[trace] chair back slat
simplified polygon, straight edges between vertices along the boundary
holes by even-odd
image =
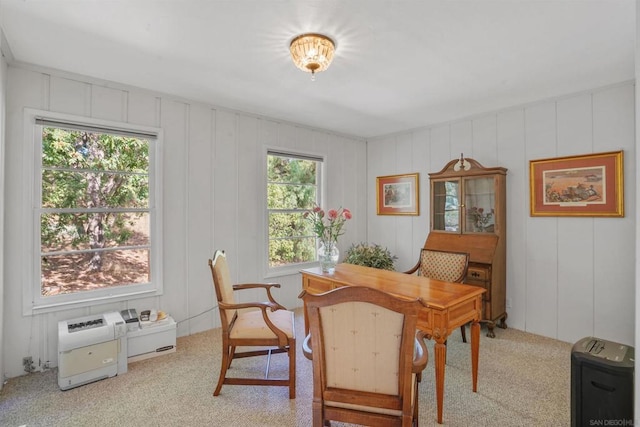
[[[422,249],[421,253],[419,274],[426,277],[451,282],[463,282],[467,272],[469,257],[468,253],[458,252],[450,252],[427,249]]]

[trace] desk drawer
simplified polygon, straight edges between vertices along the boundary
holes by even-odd
[[[486,282],[490,280],[490,270],[486,268],[478,267],[469,267],[468,270],[466,280],[467,278],[467,282],[473,281],[474,282]]]
[[[333,289],[334,287],[333,282],[314,278],[306,277],[303,284],[305,290],[311,293],[316,294],[323,293]]]
[[[484,301],[491,301],[491,267],[480,264],[475,264],[469,266],[466,278],[464,283],[466,284],[478,286],[482,287],[487,291],[483,296]]]

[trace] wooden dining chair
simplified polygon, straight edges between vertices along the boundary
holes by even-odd
[[[469,263],[469,254],[465,252],[444,251],[429,249],[422,249],[419,260],[413,268],[405,272],[407,274],[416,274],[426,277],[449,282],[463,283],[466,277]],[[463,342],[467,343],[465,325],[460,327]]]
[[[208,261],[211,271],[220,313],[222,334],[222,358],[219,379],[213,395],[218,397],[223,384],[235,385],[284,386],[289,387],[289,399],[295,398],[295,380],[296,344],[294,314],[275,301],[270,290],[281,286],[279,284],[267,283],[233,284],[231,280],[226,257],[224,251],[217,250],[212,258]],[[244,378],[228,377],[227,373],[234,359],[268,355],[265,378]],[[288,378],[268,378],[270,354],[287,353],[289,367]],[[260,302],[237,303],[234,296],[236,291],[260,288],[265,290],[268,301]],[[235,351],[238,346],[255,347],[242,352]]]
[[[420,300],[400,299],[379,290],[365,287],[347,286],[316,295],[303,291],[301,295],[307,309],[309,324],[309,333],[302,346],[306,357],[313,361],[313,398],[312,405],[313,427],[330,426],[330,420],[372,426],[418,426],[418,377],[427,365],[428,356],[423,334],[416,331],[418,314],[423,306]]]

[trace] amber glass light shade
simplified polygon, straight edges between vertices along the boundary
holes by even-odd
[[[335,50],[335,44],[329,37],[319,34],[311,33],[296,36],[291,42],[290,47],[291,58],[296,66],[303,71],[312,73],[312,76],[319,72],[326,70],[332,62]]]

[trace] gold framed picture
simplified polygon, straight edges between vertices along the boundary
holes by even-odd
[[[395,175],[377,177],[377,215],[419,215],[419,173]]]
[[[535,160],[530,160],[530,216],[574,216],[597,217],[624,217],[623,155],[623,151],[609,152]]]

